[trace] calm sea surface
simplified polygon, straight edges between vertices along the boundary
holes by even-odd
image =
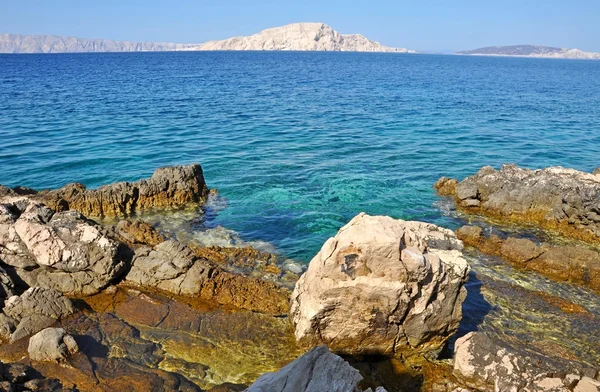
[[[210,227],[220,225],[236,231],[246,240],[268,241],[291,258],[309,261],[327,238],[360,211],[453,226],[454,222],[440,212],[431,186],[441,175],[464,177],[484,165],[499,165],[512,162],[532,168],[561,165],[589,171],[600,164],[600,61],[582,61],[390,54],[221,52],[213,53],[72,54],[56,55],[0,55],[0,184],[52,188],[76,181],[94,187],[107,183],[150,176],[157,166],[201,162],[209,186],[218,188],[227,206],[202,223]]]

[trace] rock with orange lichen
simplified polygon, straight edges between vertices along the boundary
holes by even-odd
[[[127,217],[139,212],[159,208],[179,207],[192,202],[201,202],[205,200],[209,192],[204,179],[201,166],[197,164],[193,164],[186,166],[158,167],[150,179],[143,179],[136,182],[121,182],[103,186],[96,189],[88,190],[83,184],[73,183],[59,189],[50,191],[43,191],[31,196],[42,201],[56,211],[75,210],[89,217]]]
[[[568,237],[596,243],[600,241],[600,175],[559,167],[553,167],[537,170],[531,170],[520,168],[515,165],[503,165],[499,171],[489,166],[484,167],[476,174],[458,183],[445,177],[439,180],[433,187],[442,195],[453,196],[458,208],[474,214],[480,214],[503,220],[538,225],[543,228],[554,230]]]
[[[530,239],[510,237],[502,239],[497,236],[486,237],[481,229],[474,226],[464,226],[457,230],[457,236],[467,245],[475,247],[485,253],[498,256],[522,268],[535,271],[552,279],[580,284],[600,292],[600,251],[581,245],[563,245],[537,244]]]
[[[115,228],[117,235],[127,243],[133,246],[143,244],[141,245],[155,246],[164,241],[165,239],[152,225],[142,220],[136,219],[138,220],[122,220],[118,222]]]

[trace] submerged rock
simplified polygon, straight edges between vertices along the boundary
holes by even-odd
[[[155,246],[164,241],[165,239],[153,226],[146,222],[138,219],[139,220],[120,220],[115,227],[118,236],[122,238],[126,242],[134,246],[140,244],[151,246]]]
[[[595,392],[600,390],[600,385],[598,369],[590,368],[578,363],[558,358],[543,356],[535,352],[516,348],[505,342],[494,339],[482,332],[472,332],[456,340],[454,365],[455,373],[465,384],[480,391],[520,391],[535,392],[552,391],[556,392],[585,391]]]
[[[130,282],[143,286],[157,288],[177,295],[198,297],[204,300],[211,300],[224,305],[231,305],[238,308],[274,314],[287,314],[289,292],[273,283],[229,273],[200,258],[188,247],[177,241],[167,240],[157,245],[154,249],[149,247],[142,247],[136,250],[131,269],[126,278]]]
[[[13,342],[27,336],[38,332],[45,328],[51,326],[59,320],[73,313],[74,309],[70,300],[55,290],[35,287],[29,289],[20,296],[12,296],[6,302],[2,314],[0,314],[0,331],[3,339],[8,339]]]
[[[250,392],[319,392],[323,391],[334,392],[359,392],[358,384],[363,378],[360,373],[340,357],[330,352],[325,345],[311,350],[277,372],[263,375],[245,391]],[[384,388],[379,387],[376,392],[385,392]]]
[[[56,213],[42,203],[25,198],[5,199],[0,210],[0,253],[0,261],[13,267],[15,274],[29,286],[52,288],[69,295],[88,295],[97,293],[125,270],[126,265],[119,243],[103,234],[102,228],[75,211],[60,212]]]
[[[34,196],[52,208],[58,211],[70,209],[78,211],[87,216],[94,217],[128,217],[137,212],[158,208],[179,207],[191,202],[201,202],[208,196],[208,189],[205,182],[201,166],[197,164],[193,164],[185,166],[159,167],[150,178],[131,183],[127,182],[121,182],[103,186],[89,191],[83,184],[74,183],[56,190],[39,192]]]
[[[462,255],[462,244],[451,231],[431,224],[398,220],[388,217],[359,214],[324,244],[321,250],[312,260],[307,271],[297,283],[292,296],[291,316],[296,328],[295,333],[297,339],[309,345],[326,344],[335,352],[347,354],[381,354],[390,355],[406,350],[429,352],[439,350],[447,339],[457,330],[462,314],[461,305],[467,293],[463,286],[470,268]]]
[[[494,235],[487,237],[483,234],[483,230],[476,226],[463,226],[457,232],[457,236],[467,245],[475,247],[485,253],[498,256],[522,268],[535,271],[554,280],[571,282],[589,287],[600,293],[600,251],[579,245],[562,245],[536,244],[531,239],[510,237],[503,239]]]
[[[29,341],[28,351],[31,361],[52,362],[58,362],[66,359],[71,355],[79,351],[78,346],[74,338],[66,333],[64,329],[60,328],[47,328],[32,336]]]
[[[445,178],[440,179],[433,187],[441,194],[454,196],[457,206],[471,212],[511,221],[535,224],[547,229],[553,229],[568,237],[595,242],[600,241],[600,175],[559,167],[553,167],[537,170],[522,169],[514,165],[503,165],[499,171],[489,166],[484,167],[476,174],[466,178],[454,187],[450,185],[453,180]]]

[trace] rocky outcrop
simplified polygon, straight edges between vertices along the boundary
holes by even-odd
[[[284,26],[267,29],[251,36],[230,38],[225,40],[207,42],[199,46],[197,50],[252,50],[261,51],[265,50],[288,51],[340,51],[363,52],[397,52],[401,53],[414,52],[403,48],[393,48],[384,46],[377,42],[370,40],[359,34],[340,34],[324,23],[295,23]]]
[[[13,342],[51,326],[61,319],[75,312],[74,308],[70,300],[55,290],[51,289],[35,288],[30,288],[20,296],[12,296],[6,302],[2,314],[0,314],[0,334],[3,339],[7,339]]]
[[[454,365],[455,373],[466,385],[480,391],[551,392],[581,392],[585,391],[594,392],[600,391],[600,374],[598,370],[567,360],[539,355],[534,351],[516,348],[507,343],[480,332],[472,332],[456,340]]]
[[[360,392],[358,385],[363,378],[360,373],[340,357],[330,352],[325,345],[311,350],[277,372],[263,375],[245,391],[250,392],[319,392],[323,391],[334,392]],[[375,392],[386,392],[380,386]]]
[[[589,287],[600,293],[600,253],[596,250],[579,245],[555,245],[543,244],[539,245],[527,238],[508,237],[504,239],[496,235],[485,236],[483,230],[477,226],[464,226],[457,230],[457,236],[467,245],[475,247],[485,253],[498,256],[522,268],[535,271],[552,279],[560,281],[567,281]]]
[[[41,203],[22,197],[4,199],[0,207],[0,261],[12,267],[16,275],[30,287],[52,288],[69,295],[90,295],[98,292],[123,272],[126,266],[125,257],[119,243],[104,235],[101,228],[75,211],[69,211],[56,213]]]
[[[100,187],[96,189],[88,190],[83,184],[73,183],[56,190],[40,192],[30,197],[37,198],[56,211],[69,210],[76,210],[89,217],[127,217],[139,212],[157,208],[166,208],[179,207],[188,203],[204,201],[208,195],[208,189],[205,183],[201,166],[196,164],[185,166],[177,166],[158,168],[150,178],[131,183],[127,182],[121,182]]]
[[[391,355],[406,350],[428,352],[438,350],[457,329],[462,314],[461,305],[467,293],[463,286],[470,268],[461,253],[462,244],[451,231],[426,223],[396,220],[389,217],[359,214],[324,244],[321,250],[311,261],[307,271],[297,283],[292,296],[291,314],[297,339],[309,345],[326,344],[335,352],[347,354],[380,354]]]
[[[182,296],[193,296],[238,308],[275,314],[287,314],[289,292],[272,283],[237,275],[224,271],[205,260],[200,258],[188,247],[174,240],[168,240],[158,244],[155,248],[143,247],[136,250],[131,269],[126,278],[129,282],[146,287],[152,287]]]
[[[74,338],[66,333],[64,329],[60,328],[47,328],[32,336],[29,341],[28,351],[31,361],[50,362],[59,362],[65,360],[71,355],[76,353],[80,350]]]
[[[504,165],[499,171],[489,166],[484,167],[476,174],[467,178],[453,186],[454,180],[443,177],[434,186],[440,194],[454,196],[457,207],[471,213],[480,214],[503,220],[538,225],[543,228],[555,230],[566,236],[587,241],[600,242],[600,176],[560,167],[554,167],[538,170],[523,169],[513,165]]]

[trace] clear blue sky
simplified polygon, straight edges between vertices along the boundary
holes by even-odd
[[[79,37],[139,41],[156,41],[186,43],[199,43],[214,39],[222,39],[237,35],[250,35],[265,28],[303,21],[325,22],[342,33],[359,33],[387,45],[430,51],[452,51],[493,45],[534,44],[568,47],[600,52],[600,0],[414,0],[410,1],[388,0],[320,0],[287,1],[267,0],[173,0],[169,1],[153,0],[0,0],[0,33],[69,35]]]

